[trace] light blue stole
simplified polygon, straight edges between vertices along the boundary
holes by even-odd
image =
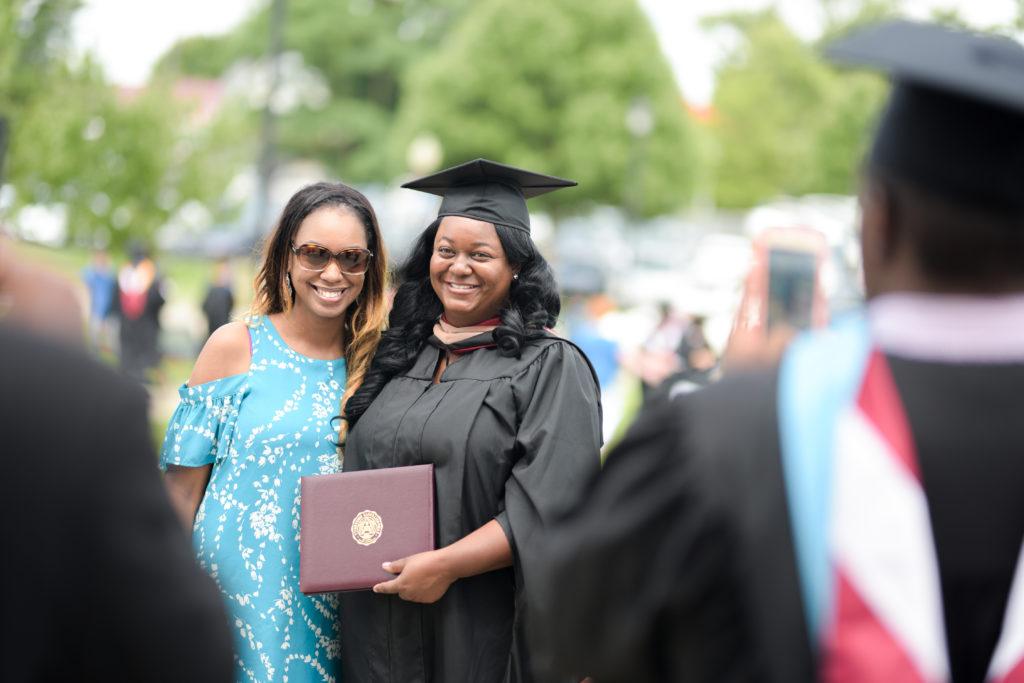
[[[800,335],[787,350],[779,369],[778,410],[783,471],[806,619],[813,646],[817,647],[832,599],[832,568],[830,564],[828,534],[832,481],[833,453],[837,421],[840,414],[854,402],[864,374],[871,346],[866,315],[862,312],[843,317],[828,329]]]

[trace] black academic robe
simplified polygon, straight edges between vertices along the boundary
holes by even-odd
[[[409,370],[390,380],[347,437],[344,471],[433,463],[435,470],[436,536],[439,547],[447,546],[496,518],[513,548],[513,567],[455,581],[438,603],[423,605],[369,592],[343,593],[340,613],[342,680],[365,682],[481,683],[532,680],[530,655],[524,639],[525,606],[538,560],[536,538],[551,519],[577,500],[585,482],[598,471],[601,440],[599,389],[585,356],[568,342],[551,336],[525,343],[520,358],[502,357],[493,346],[457,356],[435,385],[432,378],[444,345],[432,338]],[[457,345],[463,349],[492,342],[489,332]]]
[[[583,504],[559,524],[544,541],[548,549],[535,599],[542,617],[533,622],[543,664],[552,671],[592,675],[597,683],[656,681],[766,681],[792,683],[815,680],[818,665],[805,620],[781,464],[776,400],[777,378],[774,372],[737,377],[646,411],[607,460]],[[890,366],[910,423],[928,502],[937,553],[954,683],[981,683],[995,645],[1024,528],[1024,420],[1024,365],[940,365],[889,357]]]
[[[0,567],[0,677],[5,683],[57,681],[224,682],[233,681],[232,639],[219,590],[197,565],[189,538],[173,509],[160,476],[147,414],[148,399],[142,387],[77,351],[0,323],[0,536],[3,540]]]
[[[231,313],[234,306],[234,297],[230,286],[226,285],[213,284],[208,289],[202,304],[202,309],[208,323],[208,332],[211,336],[217,329],[230,321]]]
[[[158,275],[146,292],[144,309],[135,317],[129,316],[121,303],[122,290],[118,287],[118,294],[115,298],[116,312],[120,319],[119,338],[120,365],[123,372],[140,381],[145,381],[147,372],[161,362],[160,341],[160,312],[165,302],[162,290],[162,281]]]

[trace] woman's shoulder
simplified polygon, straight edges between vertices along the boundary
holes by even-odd
[[[576,344],[569,340],[559,336],[551,330],[545,330],[544,335],[531,340],[524,345],[524,358],[528,353],[535,359],[543,359],[557,362],[561,360],[588,362],[584,353]]]
[[[249,328],[245,322],[235,321],[226,324],[214,331],[199,354],[188,382],[191,387],[248,371],[251,357]]]
[[[550,331],[546,331],[544,336],[533,338],[524,343],[519,356],[515,361],[513,375],[524,375],[536,372],[542,368],[551,368],[561,366],[579,366],[586,369],[590,374],[594,374],[590,361],[579,347],[571,341],[561,337]]]

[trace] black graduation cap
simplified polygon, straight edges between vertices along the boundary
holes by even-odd
[[[573,181],[533,172],[484,159],[479,158],[406,183],[401,186],[444,197],[437,217],[452,215],[464,216],[525,231],[530,233],[530,222],[525,200],[540,195],[577,184]]]
[[[872,67],[889,74],[894,85],[887,107],[881,118],[868,163],[949,198],[992,209],[1024,210],[1024,46],[1008,38],[907,21],[890,21],[856,31],[828,47],[827,55],[838,63]]]

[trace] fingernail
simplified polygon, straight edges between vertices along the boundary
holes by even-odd
[[[390,562],[383,562],[382,564],[382,568],[387,571],[388,570],[390,570]]]

